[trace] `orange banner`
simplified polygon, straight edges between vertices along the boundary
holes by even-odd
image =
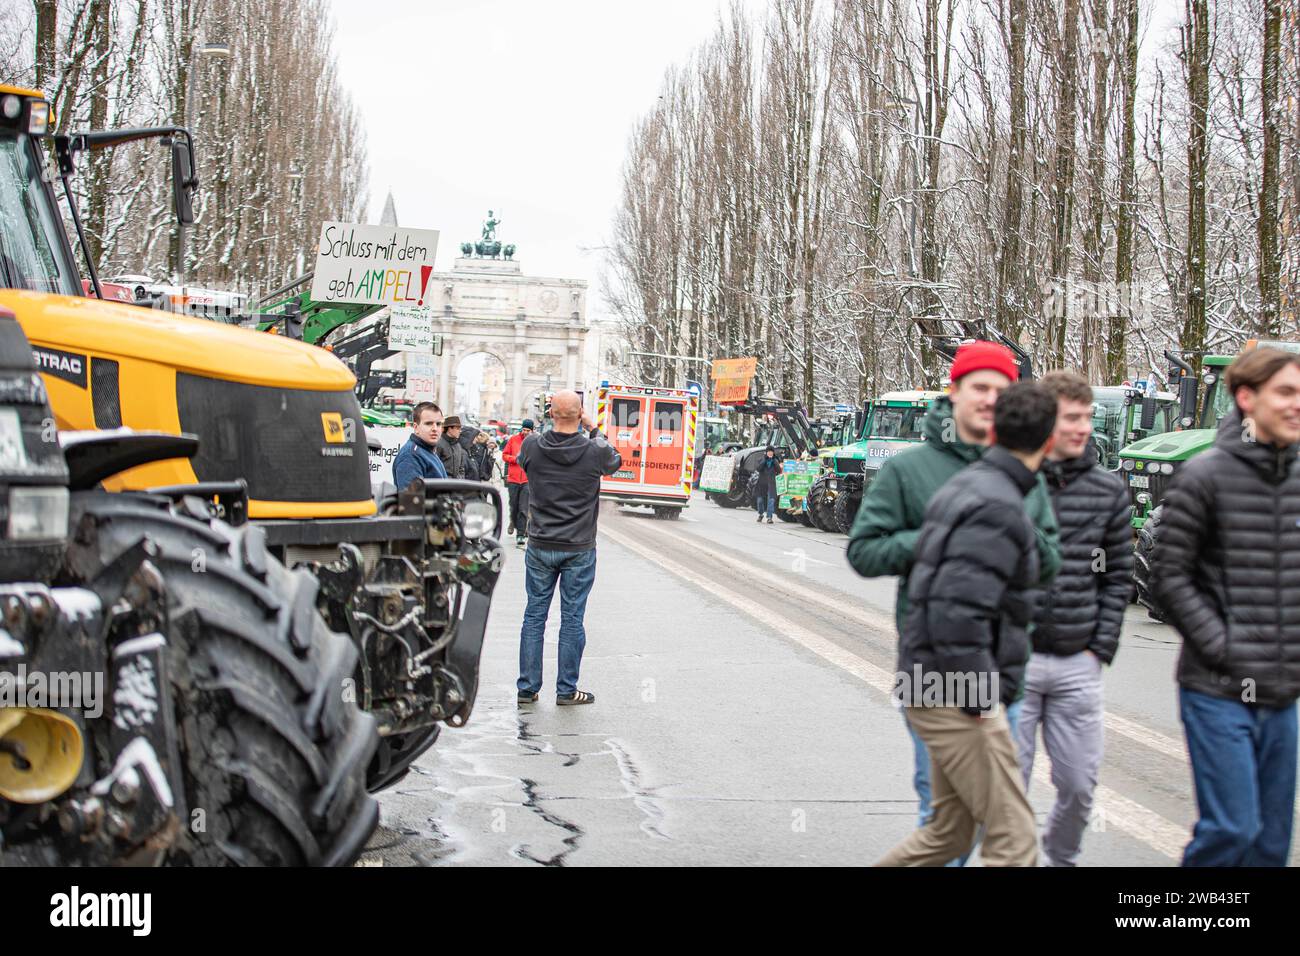
[[[752,378],[756,373],[757,358],[753,357],[748,358],[722,359],[715,361],[711,368],[711,379],[716,380],[729,379],[733,380],[748,379]]]
[[[714,384],[713,400],[718,403],[743,402],[749,397],[750,382],[749,378],[717,379]]]

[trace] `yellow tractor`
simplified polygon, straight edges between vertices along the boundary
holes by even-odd
[[[350,370],[326,350],[283,337],[86,296],[54,193],[55,179],[71,197],[70,181],[79,153],[153,138],[170,148],[177,216],[192,222],[194,147],[186,129],[173,127],[51,135],[48,104],[39,92],[0,86],[0,308],[10,310],[27,336],[60,432],[125,429],[197,437],[197,451],[166,457],[104,449],[115,468],[100,468],[103,489],[169,501],[171,512],[231,526],[252,568],[269,559],[289,568],[286,621],[321,617],[327,626],[350,637],[357,664],[335,691],[374,716],[381,736],[366,778],[371,790],[392,784],[436,738],[442,723],[464,724],[475,702],[482,643],[491,596],[502,563],[500,493],[487,483],[430,480],[388,493],[372,493],[364,428]],[[206,549],[227,547],[197,531],[163,540],[159,560],[178,569],[201,565]],[[135,544],[141,535],[131,520],[101,520],[91,513],[80,520],[94,526],[102,557]],[[74,202],[67,202],[94,290],[100,289]],[[280,619],[274,639],[292,639],[293,630]]]

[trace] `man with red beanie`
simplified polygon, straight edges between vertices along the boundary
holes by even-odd
[[[886,460],[868,486],[850,532],[847,556],[852,567],[864,577],[897,576],[896,623],[900,635],[908,607],[908,580],[927,505],[945,483],[971,463],[980,460],[993,441],[994,404],[1005,389],[1019,379],[1019,366],[1013,353],[1003,345],[987,341],[974,341],[960,346],[950,372],[951,384],[948,394],[935,400],[922,424],[923,442]],[[1061,563],[1058,526],[1046,484],[1040,474],[1024,503],[1035,529],[1042,583],[1051,582]],[[908,723],[914,745],[915,761],[914,784],[920,803],[919,824],[923,826],[931,817],[930,758],[923,742]],[[1019,700],[1006,709],[1013,731]]]
[[[508,534],[515,534],[517,546],[524,546],[527,536],[529,507],[527,482],[528,478],[524,470],[518,463],[518,456],[524,440],[533,432],[534,422],[529,419],[525,419],[519,432],[511,436],[504,447],[502,456],[507,465],[507,483],[510,511]]]

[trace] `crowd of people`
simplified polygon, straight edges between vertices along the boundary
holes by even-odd
[[[525,547],[525,582],[527,601],[520,637],[520,674],[517,684],[520,706],[537,702],[542,682],[543,634],[556,589],[561,597],[556,704],[562,706],[592,704],[596,696],[577,687],[585,642],[585,606],[595,579],[597,525],[600,478],[618,471],[622,458],[589,419],[578,392],[566,390],[553,394],[549,405],[550,429],[539,433],[531,419],[523,420],[520,430],[509,438],[501,451],[509,502],[508,535],[514,535],[518,547]],[[445,416],[434,402],[422,402],[412,409],[412,433],[393,461],[394,486],[402,489],[415,480],[444,478],[493,481],[498,473],[493,441],[484,431],[471,435],[458,416]]]
[[[979,341],[961,346],[950,369],[950,390],[931,405],[923,424],[924,441],[887,460],[870,483],[850,532],[846,556],[857,574],[898,577],[896,698],[913,745],[919,826],[877,865],[963,865],[978,844],[985,866],[1076,865],[1091,814],[1104,750],[1103,672],[1116,658],[1132,586],[1131,506],[1125,482],[1098,463],[1092,432],[1092,390],[1085,378],[1065,370],[1022,383],[1016,357],[1001,344]],[[1300,688],[1300,354],[1261,346],[1241,354],[1226,373],[1235,408],[1219,427],[1213,448],[1185,463],[1170,485],[1154,557],[1153,589],[1183,640],[1176,674],[1199,817],[1182,859],[1185,866],[1285,865],[1291,845],[1297,762],[1297,700]],[[504,446],[511,532],[526,549],[518,702],[536,703],[541,689],[543,632],[554,593],[562,595],[556,704],[590,704],[596,697],[577,686],[585,636],[583,617],[595,575],[599,480],[620,468],[620,455],[593,425],[576,392],[560,392],[552,399],[553,430],[538,435],[530,422]],[[418,477],[478,477],[487,473],[459,420],[424,402],[414,410],[412,435],[393,466],[398,487]],[[1027,793],[1040,735],[1057,794],[1040,838]],[[760,471],[761,520],[771,521],[774,475]]]
[[[924,443],[887,461],[869,487],[850,533],[847,558],[858,574],[899,577],[897,697],[914,744],[920,827],[880,860],[879,865],[961,865],[981,837],[985,865],[1036,865],[1040,841],[1027,793],[1040,730],[1057,795],[1041,838],[1041,862],[1057,867],[1076,864],[1092,807],[1103,751],[1103,669],[1115,660],[1131,589],[1132,547],[1127,490],[1118,477],[1098,466],[1091,442],[1091,389],[1083,377],[1052,371],[1039,382],[1019,382],[1016,359],[1001,345],[976,341],[957,351],[949,390],[927,413]],[[1183,857],[1184,866],[1285,866],[1290,849],[1296,782],[1297,738],[1296,700],[1300,690],[1300,355],[1263,346],[1241,354],[1226,373],[1236,409],[1221,422],[1213,448],[1184,464],[1171,485],[1153,559],[1155,591],[1182,640],[1176,678],[1199,818]]]

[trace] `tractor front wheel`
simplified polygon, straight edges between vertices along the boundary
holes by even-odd
[[[1133,575],[1137,601],[1146,608],[1150,617],[1157,622],[1164,622],[1166,618],[1164,611],[1152,591],[1154,549],[1162,518],[1163,506],[1157,506],[1150,513],[1138,533],[1135,546]]]
[[[860,494],[845,491],[840,493],[835,500],[834,509],[834,515],[836,526],[840,532],[847,535],[850,531],[858,510],[861,499]]]

